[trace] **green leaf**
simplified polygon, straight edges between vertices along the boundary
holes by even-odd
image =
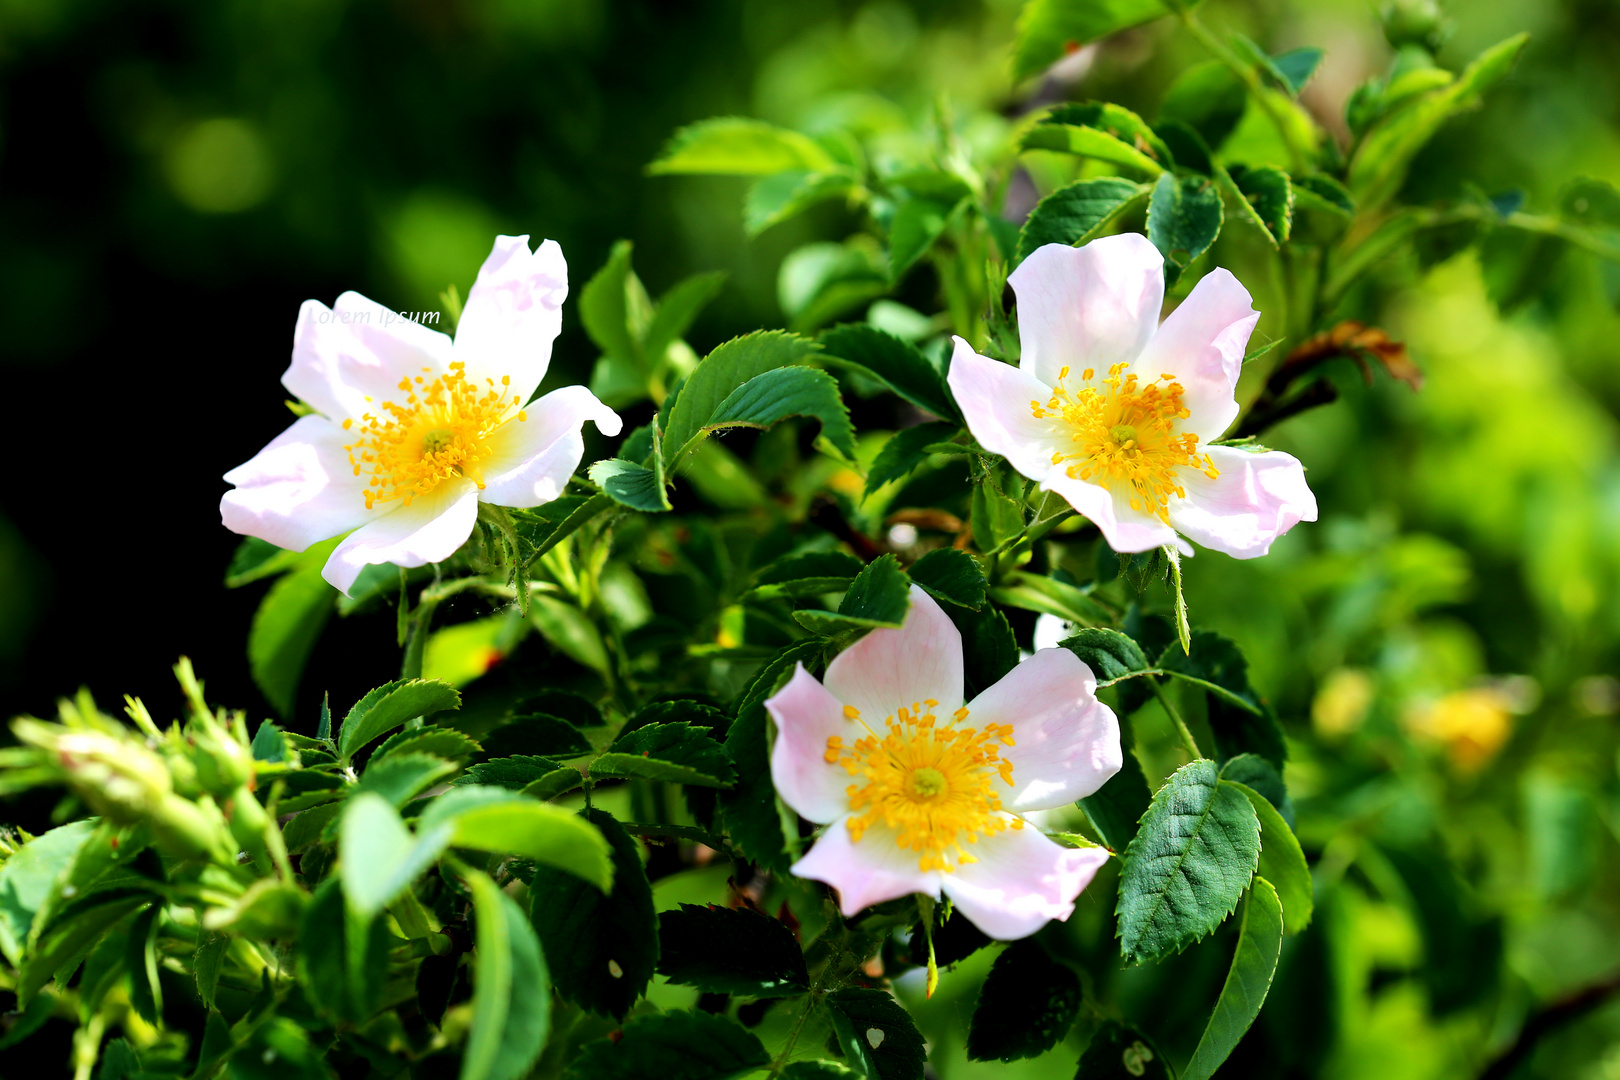
[[[1202,758],[1178,769],[1156,794],[1125,852],[1116,914],[1123,955],[1129,964],[1162,959],[1205,937],[1232,912],[1255,871],[1260,849],[1259,822],[1247,798],[1233,786],[1219,786],[1216,763]]]
[[[580,816],[598,829],[611,847],[612,878],[611,892],[605,894],[573,873],[541,864],[530,886],[531,916],[559,994],[585,1009],[622,1019],[650,982],[658,955],[658,936],[653,898],[636,843],[613,817],[601,810],[587,809]]]
[[[660,416],[667,461],[677,463],[692,443],[700,438],[703,430],[722,403],[735,391],[760,374],[797,364],[818,351],[819,345],[796,335],[780,331],[760,331],[730,340],[715,348],[680,386],[679,392],[667,398]]]
[[[283,839],[288,851],[295,854],[323,840],[327,829],[344,808],[341,801],[329,801],[300,810],[283,827]],[[333,791],[330,800],[339,799],[342,791]]]
[[[465,876],[472,895],[476,934],[471,1025],[459,1080],[516,1080],[529,1074],[549,1035],[552,992],[545,960],[534,932],[522,908],[499,888],[488,875],[473,869]]]
[[[1042,118],[1041,123],[1081,126],[1098,129],[1138,149],[1164,168],[1169,168],[1175,163],[1168,147],[1151,127],[1138,115],[1125,107],[1106,101],[1086,101],[1056,105]]]
[[[310,1003],[318,1010],[337,1019],[357,1023],[368,1019],[378,1006],[386,982],[389,936],[383,919],[375,919],[361,926],[367,940],[357,943],[349,940],[356,927],[345,912],[345,899],[339,876],[333,874],[319,885],[305,910],[298,942],[300,963],[296,965],[298,978]],[[348,957],[353,949],[364,957],[358,975],[351,973]]]
[[[978,561],[964,551],[952,548],[940,548],[927,553],[909,568],[908,574],[911,580],[938,600],[977,610],[983,605],[986,597],[986,582],[983,570]]]
[[[1041,123],[1026,131],[1020,142],[1020,151],[1043,150],[1060,152],[1098,159],[1137,170],[1150,176],[1165,175],[1165,166],[1132,145],[1097,128],[1070,124]]]
[[[1287,932],[1291,935],[1300,932],[1309,924],[1314,908],[1312,877],[1307,862],[1297,839],[1273,804],[1254,789],[1225,777],[1224,772],[1220,784],[1237,788],[1250,802],[1260,823],[1262,844],[1257,872],[1261,878],[1274,883]]]
[[[872,237],[858,234],[842,243],[814,242],[797,248],[782,261],[778,275],[778,301],[795,331],[810,331],[841,317],[890,291],[891,285],[887,259]]]
[[[659,297],[643,342],[643,350],[650,363],[656,365],[661,361],[672,344],[684,337],[699,314],[718,295],[728,276],[725,271],[713,271],[694,275],[683,280]]]
[[[1276,891],[1264,877],[1256,876],[1244,907],[1236,953],[1211,1018],[1191,1058],[1181,1074],[1181,1080],[1209,1080],[1236,1047],[1259,1013],[1271,985],[1281,951],[1283,928],[1282,913]]]
[[[485,752],[492,758],[519,755],[537,756],[549,759],[558,759],[579,756],[590,752],[592,748],[589,740],[573,725],[557,717],[543,714],[535,714],[515,717],[490,731],[483,739]]]
[[[629,777],[721,788],[733,786],[735,771],[722,746],[704,729],[688,723],[661,723],[638,728],[619,738],[607,751],[592,762],[590,772],[593,777]]]
[[[914,197],[900,200],[890,226],[890,276],[892,281],[899,282],[907,270],[928,251],[943,233],[949,218],[959,204],[930,198]]]
[[[683,173],[764,176],[787,171],[828,172],[836,169],[836,163],[826,151],[806,135],[757,120],[735,117],[721,117],[706,120],[681,128],[670,139],[659,158],[646,168],[651,175]]]
[[[95,821],[81,820],[49,830],[20,847],[0,867],[0,950],[13,967],[19,966],[37,914],[67,876],[81,848],[97,829]]]
[[[632,243],[626,239],[614,243],[607,261],[590,279],[581,291],[579,302],[580,318],[588,335],[606,356],[630,365],[639,375],[645,376],[646,361],[641,349],[639,327],[631,325],[637,321],[632,292],[644,303],[645,294],[631,267]]]
[[[137,1014],[149,1024],[158,1024],[162,1014],[162,991],[158,979],[158,958],[156,940],[162,908],[162,904],[153,904],[137,915],[127,930],[125,966],[129,974],[129,995],[131,1004]]]
[[[373,760],[367,767],[356,788],[356,792],[368,791],[378,794],[397,809],[441,780],[459,771],[453,762],[426,753],[404,753],[380,760]]]
[[[867,473],[865,493],[869,495],[888,482],[904,478],[928,460],[933,452],[928,448],[955,435],[959,429],[957,424],[950,422],[929,422],[899,431],[883,444]]]
[[[915,346],[869,324],[843,324],[822,332],[819,337],[827,361],[857,368],[881,382],[898,395],[918,407],[945,419],[960,420],[960,414],[940,372]]]
[[[254,614],[249,633],[247,651],[253,680],[280,717],[290,718],[305,666],[340,594],[320,576],[325,557],[309,558],[314,549],[300,557],[299,566],[271,586]]]
[[[566,1080],[645,1080],[653,1076],[663,1080],[732,1080],[769,1066],[771,1058],[757,1037],[732,1019],[696,1010],[678,1010],[640,1016],[626,1025],[616,1038],[599,1040],[584,1047],[565,1073]]]
[[[1297,97],[1316,72],[1325,54],[1323,49],[1316,47],[1299,47],[1270,58],[1271,68],[1284,81],[1281,87]]]
[[[530,562],[544,554],[596,516],[612,507],[615,502],[608,496],[601,493],[587,497],[565,495],[534,509],[505,508],[525,549],[523,557]]]
[[[1481,95],[1508,74],[1528,40],[1528,34],[1518,34],[1484,50],[1449,84],[1423,93],[1407,106],[1381,118],[1360,140],[1348,167],[1348,187],[1362,209],[1377,209],[1399,191],[1411,161],[1450,117],[1478,105]]]
[[[1093,1036],[1080,1060],[1075,1080],[1176,1080],[1162,1052],[1145,1035],[1110,1019]]]
[[[1151,803],[1152,795],[1134,749],[1135,742],[1128,717],[1120,714],[1119,719],[1122,748],[1122,767],[1095,793],[1080,800],[1078,804],[1084,811],[1106,846],[1116,854],[1124,851],[1136,834],[1139,821]]]
[[[754,237],[780,222],[790,219],[819,202],[841,197],[851,198],[861,191],[856,175],[846,170],[823,173],[793,170],[760,177],[750,187],[744,201],[744,224],[747,235]]]
[[[765,600],[813,596],[825,593],[846,591],[850,583],[864,568],[865,564],[853,556],[842,552],[828,551],[790,555],[776,560],[759,570],[754,579],[756,585],[745,594],[746,599]]]
[[[1277,810],[1288,824],[1293,828],[1294,810],[1281,774],[1277,767],[1260,755],[1252,752],[1245,752],[1222,760],[1221,779],[1245,784],[1265,797]]]
[[[1079,246],[1100,235],[1144,199],[1152,189],[1147,185],[1116,177],[1099,177],[1078,181],[1056,190],[1039,201],[1025,222],[1019,235],[1018,260],[1022,261],[1039,247],[1053,243]]]
[[[471,766],[463,776],[457,778],[452,786],[490,786],[516,792],[560,770],[579,776],[578,770],[546,757],[533,755],[512,755],[493,759]]]
[[[781,1080],[862,1080],[862,1074],[857,1072],[838,1062],[824,1060],[791,1062],[780,1073]]]
[[[192,967],[199,997],[207,1008],[214,1009],[218,982],[225,961],[230,939],[222,934],[210,933],[200,936],[198,947],[193,957]]]
[[[655,451],[653,468],[618,458],[600,460],[591,465],[588,471],[589,478],[617,503],[642,512],[659,512],[671,510],[666,491],[661,451]]]
[[[250,747],[254,760],[271,764],[277,764],[286,761],[287,749],[286,741],[275,724],[269,721],[262,721],[256,731]]]
[[[1168,14],[1172,10],[1159,0],[1029,0],[1018,19],[1013,76],[1019,80],[1033,75],[1085,44]],[[1191,0],[1184,5],[1191,9],[1199,0]]]
[[[338,749],[342,760],[346,763],[362,748],[384,733],[414,718],[441,711],[459,709],[461,701],[460,693],[444,681],[416,679],[392,682],[371,691],[352,707],[342,722],[338,739]]]
[[[1191,633],[1191,651],[1184,653],[1178,644],[1167,648],[1159,659],[1158,666],[1168,674],[1201,687],[1233,705],[1257,715],[1263,711],[1260,701],[1248,684],[1246,660],[1233,641],[1211,631],[1199,630]]]
[[[1167,174],[1160,177],[1150,197],[1147,221],[1147,235],[1164,256],[1167,287],[1173,285],[1190,264],[1210,248],[1219,234],[1223,221],[1223,210],[1219,192],[1212,182],[1197,176],[1174,176]]]
[[[1003,491],[993,469],[974,487],[970,507],[970,523],[975,547],[983,554],[997,552],[1023,533],[1025,525],[1024,505],[1020,500]]]
[[[1067,1035],[1083,999],[1079,979],[1071,969],[1053,960],[1042,945],[1032,937],[1010,944],[997,958],[980,991],[968,1034],[967,1055],[971,1060],[1008,1062],[1018,1059],[1035,1057],[1053,1048]]]
[[[333,1075],[325,1061],[326,1053],[296,1021],[278,1016],[266,1018],[265,1022],[250,1029],[241,1046],[232,1052],[226,1074],[231,1080],[329,1080]],[[153,1071],[144,1071],[138,1075],[143,1078],[154,1076]]]
[[[926,1055],[923,1038],[911,1017],[889,993],[878,989],[846,988],[827,995],[826,1001],[832,1012],[835,1030],[846,1058],[871,1080],[923,1080]]]
[[[836,613],[813,610],[794,611],[793,618],[801,625],[815,633],[825,636],[875,628],[896,628],[901,625],[910,606],[910,580],[893,554],[881,556],[858,574],[846,592]]]
[[[1184,68],[1167,90],[1159,112],[1161,120],[1181,121],[1195,131],[1210,148],[1218,148],[1237,126],[1244,113],[1248,100],[1244,84],[1233,71],[1220,61],[1214,60]],[[1177,152],[1177,162],[1188,165]]]
[[[408,888],[411,882],[437,860],[449,838],[449,830],[426,830],[420,839],[413,837],[392,805],[380,795],[361,791],[346,801],[339,830],[339,847],[341,879],[348,908],[360,920],[369,921]]]
[[[370,756],[370,766],[396,754],[425,753],[452,760],[463,760],[473,757],[484,749],[479,742],[453,728],[425,727],[400,731],[388,737]]]
[[[657,970],[672,982],[694,986],[704,992],[763,997],[785,996],[808,990],[809,982],[804,956],[792,932],[783,923],[747,909],[681,904],[678,910],[662,912],[659,917],[660,957]]]
[[[1286,242],[1291,236],[1294,205],[1293,187],[1287,174],[1278,168],[1267,166],[1245,170],[1235,178],[1237,187],[1246,201],[1252,208],[1275,243]]]
[[[997,682],[1016,666],[1020,655],[1015,636],[1006,615],[990,604],[986,604],[976,612],[971,609],[948,605],[943,608],[962,636],[966,698],[970,700]]]
[[[233,554],[224,582],[227,588],[236,588],[290,570],[304,560],[304,553],[290,551],[254,537],[246,537],[239,545]]]
[[[991,598],[1004,605],[1053,615],[1068,622],[1085,624],[1111,621],[1108,613],[1080,588],[1051,577],[1018,571],[1004,579],[1005,584],[990,590]]]
[[[566,810],[501,788],[462,786],[433,799],[423,813],[418,828],[424,840],[446,831],[449,846],[505,855],[517,855],[568,874],[602,891],[612,887],[614,874],[610,844],[591,823]]]
[[[1089,666],[1100,683],[1115,681],[1146,670],[1149,666],[1137,642],[1119,631],[1103,628],[1085,628],[1060,642],[1061,647],[1068,648]]]
[[[18,969],[16,991],[20,1006],[26,1009],[33,997],[49,980],[78,962],[89,949],[117,923],[138,910],[154,902],[154,896],[145,890],[121,888],[100,892],[78,900],[63,908],[37,938]]]
[[[703,425],[703,433],[738,426],[766,429],[794,415],[812,417],[820,421],[822,437],[847,460],[855,459],[854,431],[836,380],[825,371],[806,367],[787,367],[759,374],[732,392],[715,410]]]

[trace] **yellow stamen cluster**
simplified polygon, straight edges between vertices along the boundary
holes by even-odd
[[[1013,764],[999,757],[1000,745],[1014,746],[1012,725],[986,724],[983,729],[961,726],[970,714],[964,707],[941,725],[933,712],[939,702],[932,699],[902,707],[885,721],[886,733],[880,737],[851,706],[845,706],[845,718],[862,723],[869,733],[846,748],[840,735],[828,738],[824,761],[842,765],[850,775],[865,780],[847,787],[852,815],[847,822],[852,841],[859,842],[867,829],[879,821],[896,832],[900,848],[919,852],[919,869],[953,872],[959,865],[978,861],[962,844],[976,844],[981,836],[1023,827],[1022,819],[1001,816],[1001,800],[992,782],[998,778],[1011,786]]]
[[[1115,482],[1127,485],[1130,509],[1151,514],[1168,524],[1169,496],[1186,497],[1176,473],[1181,466],[1198,469],[1214,480],[1220,474],[1208,454],[1199,456],[1196,434],[1176,431],[1178,422],[1191,416],[1183,402],[1184,388],[1167,373],[1144,385],[1126,363],[1113,364],[1106,377],[1097,380],[1093,368],[1083,370],[1080,388],[1072,391],[1065,386],[1071,368],[1064,366],[1048,402],[1030,401],[1033,417],[1052,420],[1063,429],[1074,450],[1053,452],[1052,464],[1070,463],[1066,470],[1069,477],[1093,482],[1111,491]]]
[[[379,415],[367,411],[360,419],[359,439],[345,447],[355,476],[371,474],[365,496],[368,511],[377,503],[401,498],[407,507],[414,498],[427,495],[445,480],[457,475],[473,479],[481,491],[485,486],[480,469],[491,453],[488,438],[523,401],[510,393],[510,378],[502,376],[500,388],[489,378],[483,391],[466,377],[463,363],[454,362],[446,373],[434,377],[432,369],[424,368],[422,375],[402,378],[397,388],[404,396],[403,403],[382,402]],[[353,429],[355,420],[343,420],[345,431]],[[516,420],[526,421],[526,413],[520,410]]]

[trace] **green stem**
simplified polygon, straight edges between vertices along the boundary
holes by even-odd
[[[1177,708],[1171,702],[1157,679],[1149,676],[1148,681],[1156,697],[1175,726],[1182,744],[1194,761],[1204,757],[1189,727]]]
[[[1297,144],[1294,132],[1286,117],[1267,93],[1257,73],[1201,22],[1193,12],[1177,0],[1169,0],[1185,27],[1215,58],[1233,72],[1245,86],[1251,97],[1273,123],[1289,152],[1294,172],[1301,172],[1309,169],[1309,156],[1306,149]]]

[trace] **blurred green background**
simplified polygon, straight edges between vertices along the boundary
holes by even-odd
[[[1039,99],[1105,97],[1152,116],[1168,81],[1203,54],[1164,21],[1121,35],[1066,61],[1064,78],[1012,86],[1007,55],[1019,0],[937,2],[502,0],[0,0],[0,326],[12,464],[0,489],[0,690],[7,713],[35,710],[85,681],[104,699],[161,688],[176,653],[190,653],[221,701],[257,702],[241,647],[257,594],[219,585],[234,539],[217,525],[218,478],[288,422],[279,387],[298,303],[354,288],[398,310],[435,310],[446,283],[466,289],[497,231],[557,238],[579,288],[621,236],[634,240],[636,270],[655,293],[697,270],[729,270],[729,284],[689,337],[698,352],[748,328],[782,325],[776,268],[800,244],[845,236],[850,223],[836,204],[747,239],[740,209],[744,180],[642,175],[676,126],[713,115],[753,115],[814,133],[839,124],[904,130],[944,101],[989,133]],[[1465,1077],[1513,1043],[1527,1017],[1620,972],[1620,736],[1620,324],[1613,273],[1574,253],[1512,260],[1489,244],[1428,268],[1395,262],[1355,299],[1356,315],[1405,340],[1428,378],[1422,392],[1340,371],[1341,403],[1291,420],[1268,440],[1304,459],[1323,514],[1254,563],[1202,551],[1188,566],[1193,621],[1237,638],[1293,737],[1288,778],[1318,879],[1319,919],[1290,945],[1262,1020],[1222,1076]],[[1409,183],[1422,196],[1521,189],[1542,207],[1576,174],[1620,180],[1620,6],[1611,0],[1479,0],[1451,5],[1440,61],[1450,68],[1514,31],[1534,35],[1514,76],[1425,150]],[[1374,6],[1361,0],[1208,0],[1203,19],[1278,49],[1321,44],[1328,56],[1303,100],[1334,127],[1354,86],[1392,62]],[[1606,996],[1548,1032],[1514,1075],[1620,1079],[1620,998]],[[960,1049],[981,956],[918,1013],[941,1075],[1068,1076],[1074,1047],[1017,1066],[966,1064]],[[354,697],[398,662],[388,635],[359,620],[329,627],[305,683]],[[585,380],[596,355],[571,306],[547,386]],[[1124,973],[1114,995],[1148,1005],[1164,982],[1220,977],[1174,964]],[[1204,1022],[1192,1014],[1131,1017],[1178,1045]],[[931,312],[935,285],[923,271],[902,298]],[[1156,729],[1149,711],[1138,721],[1151,751]]]

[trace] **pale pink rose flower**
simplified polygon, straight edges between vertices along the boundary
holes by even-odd
[[[778,731],[770,766],[777,793],[800,816],[827,827],[792,872],[834,886],[846,917],[877,903],[916,893],[950,897],[956,910],[993,938],[1011,940],[1029,936],[1051,919],[1067,919],[1076,897],[1110,855],[1104,848],[1063,848],[1022,817],[1028,812],[1065,806],[1096,792],[1122,765],[1118,719],[1096,696],[1096,679],[1087,665],[1067,649],[1042,649],[965,705],[962,640],[952,621],[924,591],[913,585],[910,609],[900,629],[876,629],[836,657],[820,682],[799,666],[786,686],[764,704]]]
[[[478,501],[522,509],[557,499],[583,458],[582,425],[588,418],[610,437],[621,431],[621,419],[581,385],[563,387],[525,405],[546,374],[568,290],[567,267],[559,245],[549,239],[531,253],[527,236],[500,236],[469,293],[454,339],[349,291],[330,309],[311,299],[300,310],[285,387],[313,409],[223,479],[235,486],[220,501],[224,526],[293,551],[348,532],[322,569],[325,579],[345,594],[367,564],[391,563],[410,568],[447,559],[468,539],[476,523]]]
[[[1250,333],[1259,317],[1248,293],[1230,272],[1218,267],[1207,274],[1161,325],[1158,320],[1163,301],[1162,255],[1145,236],[1129,233],[1097,239],[1079,248],[1053,244],[1036,249],[1012,274],[1021,336],[1021,362],[1018,368],[981,356],[958,336],[947,380],[976,440],[1097,525],[1114,551],[1139,552],[1170,544],[1191,555],[1183,537],[1238,558],[1258,557],[1297,522],[1317,520],[1317,506],[1299,461],[1287,453],[1209,445],[1222,436],[1240,411],[1234,393]]]

